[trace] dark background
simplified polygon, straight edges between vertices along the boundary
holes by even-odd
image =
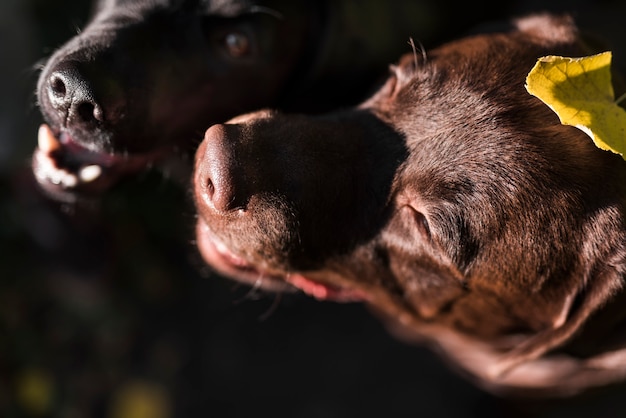
[[[421,347],[408,346],[390,337],[380,323],[362,306],[316,302],[303,296],[276,297],[256,294],[212,274],[200,262],[193,245],[193,215],[186,190],[152,172],[114,191],[102,201],[80,207],[50,202],[37,192],[28,165],[41,119],[33,98],[39,63],[84,24],[89,9],[87,0],[3,0],[0,6],[0,254],[0,417],[60,417],[155,418],[178,417],[304,417],[528,417],[626,417],[626,400],[621,387],[607,388],[570,399],[551,401],[506,400],[489,396],[449,370],[436,355]],[[624,69],[626,38],[626,1],[511,2],[488,8],[481,2],[468,3],[463,19],[449,19],[445,13],[433,17],[438,31],[424,45],[427,49],[478,24],[530,11],[571,11],[581,24],[608,38],[614,51],[616,64]]]

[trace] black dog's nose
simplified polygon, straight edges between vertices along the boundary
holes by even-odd
[[[232,138],[229,139],[230,130],[236,129],[236,125],[214,125],[207,130],[203,143],[198,152],[196,167],[196,190],[200,191],[202,199],[207,206],[219,212],[226,212],[242,207],[242,185],[237,179],[241,176],[238,172],[238,162],[234,154]]]
[[[52,69],[47,79],[46,91],[51,105],[58,113],[61,118],[68,124],[77,124],[89,126],[105,121],[102,107],[95,97],[93,87],[76,66],[69,63],[61,63]]]

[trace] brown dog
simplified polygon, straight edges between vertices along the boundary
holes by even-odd
[[[194,194],[198,210],[197,242],[204,259],[220,273],[269,290],[299,289],[322,300],[364,301],[388,318],[393,327],[432,344],[485,388],[500,392],[565,394],[619,380],[626,376],[626,345],[618,330],[625,313],[623,284],[626,272],[626,163],[619,156],[596,148],[590,139],[578,129],[560,124],[556,114],[524,89],[525,78],[539,56],[552,54],[572,56],[589,55],[569,17],[534,16],[516,21],[512,32],[476,36],[452,43],[424,55],[408,54],[392,70],[387,83],[359,108],[321,117],[291,116],[265,111],[236,118],[229,123],[210,127],[196,155]]]

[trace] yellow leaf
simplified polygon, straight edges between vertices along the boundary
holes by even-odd
[[[611,79],[611,51],[587,57],[577,58],[550,56],[540,58],[526,78],[526,89],[532,95],[540,99],[557,114],[562,124],[575,126],[590,136],[598,148],[619,154],[626,160],[626,111],[616,104]]]
[[[137,380],[128,382],[120,387],[114,397],[109,416],[111,418],[167,418],[171,417],[171,400],[168,393],[165,388],[155,383]]]
[[[21,407],[33,415],[41,416],[49,414],[53,403],[54,391],[53,379],[45,370],[36,368],[28,368],[20,372],[17,377],[16,381],[17,399]]]

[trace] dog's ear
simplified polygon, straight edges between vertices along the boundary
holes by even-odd
[[[418,202],[409,199],[399,203],[394,211],[394,215],[385,231],[385,240],[388,246],[390,256],[389,265],[404,293],[404,298],[419,314],[423,319],[431,319],[465,293],[463,278],[461,274],[432,233],[427,211],[425,207],[420,206]]]
[[[554,44],[575,43],[579,37],[579,31],[572,17],[568,15],[537,14],[521,18],[514,21],[514,25],[516,29],[527,34],[531,35],[538,40],[542,40],[547,44]]]

